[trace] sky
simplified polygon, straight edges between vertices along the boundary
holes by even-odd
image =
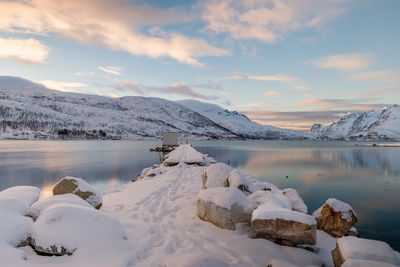
[[[349,112],[365,111],[400,103],[400,0],[209,0],[139,1],[119,0],[110,1],[80,0],[57,1],[45,0],[11,1],[0,1],[0,75],[22,77],[42,84],[51,89],[116,97],[135,95],[159,97],[171,100],[194,99],[219,105],[230,110],[240,111],[259,123],[300,130],[307,130],[315,123],[328,123]]]

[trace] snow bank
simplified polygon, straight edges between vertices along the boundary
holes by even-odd
[[[32,213],[33,213],[35,218],[38,217],[41,212],[47,208],[53,205],[62,203],[69,204],[73,204],[82,206],[90,208],[92,208],[92,206],[87,202],[81,198],[73,194],[65,194],[61,195],[56,195],[41,199],[33,204],[31,207]]]
[[[266,206],[277,207],[283,208],[291,210],[292,209],[292,205],[290,201],[287,197],[283,195],[279,192],[267,191],[259,190],[252,194],[247,197],[251,202],[254,208],[256,208],[262,205]]]
[[[205,156],[201,153],[197,151],[189,144],[181,144],[181,145],[171,152],[166,155],[164,161],[165,164],[170,165],[174,165],[183,162],[187,164],[196,164],[205,165],[206,161],[205,160]]]
[[[344,260],[353,259],[365,260],[388,263],[399,266],[400,262],[394,252],[388,244],[384,242],[354,237],[352,236],[346,236],[338,239],[337,243]]]
[[[44,248],[49,248],[53,246],[57,247],[58,251],[61,252],[61,248],[65,248],[68,252],[73,252],[77,249],[88,251],[100,251],[104,250],[118,252],[129,247],[127,241],[127,237],[124,229],[119,220],[112,217],[92,208],[81,206],[74,204],[64,204],[55,204],[42,211],[32,228],[32,238],[37,246]]]
[[[219,206],[230,210],[233,204],[237,204],[244,208],[244,212],[250,212],[253,208],[252,204],[240,190],[233,188],[218,187],[216,188],[211,188],[199,191],[198,198],[199,199],[217,204]]]
[[[40,195],[40,189],[36,187],[32,186],[16,186],[4,190],[0,192],[0,198],[12,198],[20,200],[26,204],[28,206],[35,202],[39,199]]]
[[[258,220],[279,219],[283,219],[288,221],[292,221],[299,222],[309,225],[315,225],[316,221],[314,217],[306,214],[294,211],[279,207],[275,206],[267,205],[262,205],[253,211],[252,217],[252,221]]]
[[[303,200],[295,189],[291,188],[287,188],[283,190],[283,193],[291,202],[293,210],[301,212],[306,214],[308,213],[308,209]]]

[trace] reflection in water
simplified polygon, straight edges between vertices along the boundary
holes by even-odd
[[[334,197],[349,203],[353,206],[359,219],[358,227],[362,236],[386,241],[396,250],[400,251],[400,231],[396,223],[400,221],[400,154],[400,148],[380,147],[357,147],[354,143],[336,142],[250,141],[198,141],[192,142],[197,149],[212,156],[218,161],[227,163],[253,176],[270,181],[281,188],[295,187],[303,197],[311,212],[323,204],[327,198]],[[10,141],[0,141],[0,189],[18,185],[33,185],[42,188],[41,197],[51,196],[53,185],[61,178],[69,175],[83,178],[99,190],[125,183],[138,176],[142,169],[160,162],[162,154],[149,152],[149,148],[159,145],[156,141]]]
[[[248,141],[239,146],[236,142],[230,146],[225,143],[221,144],[217,142],[205,144],[200,142],[196,144],[199,150],[212,156],[218,161],[229,162],[232,166],[261,179],[267,180],[282,188],[295,187],[303,197],[311,212],[321,206],[327,198],[334,197],[349,203],[353,206],[359,219],[358,227],[362,236],[373,239],[378,239],[386,241],[396,250],[400,251],[400,231],[396,223],[400,221],[400,163],[400,148],[357,147],[352,143],[329,142],[325,143],[317,142]]]

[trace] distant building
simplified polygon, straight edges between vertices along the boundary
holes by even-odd
[[[163,133],[163,146],[178,146],[178,137],[179,133],[177,132],[173,132],[168,131],[164,132]]]

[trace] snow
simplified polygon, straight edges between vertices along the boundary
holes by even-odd
[[[352,219],[350,214],[349,211],[352,211],[355,216],[355,213],[351,206],[350,205],[346,203],[341,201],[334,198],[330,198],[325,202],[336,212],[341,212],[342,214],[342,218],[345,219],[350,222]]]
[[[207,168],[205,171],[207,178],[206,185],[205,183],[206,188],[219,187],[223,187],[227,186],[227,180],[231,171],[233,171],[233,168],[226,164],[222,163],[216,163]]]
[[[214,188],[211,188],[199,191],[198,198],[205,201],[214,203],[221,207],[225,208],[229,210],[231,209],[232,205],[237,204],[244,208],[244,212],[250,212],[253,208],[252,204],[246,197],[242,191],[235,188],[218,187]]]
[[[243,174],[238,170],[233,170],[229,175],[228,177],[229,187],[235,188],[239,188],[240,186],[245,187],[242,189],[241,187],[240,189],[244,191],[253,192],[255,191],[255,188],[252,181],[251,180],[248,176]]]
[[[281,219],[285,220],[290,221],[300,222],[309,225],[316,225],[316,221],[314,217],[306,214],[294,211],[276,206],[266,205],[260,205],[258,208],[253,211],[252,216],[252,221],[259,220],[264,220]]]
[[[164,163],[171,164],[176,164],[182,162],[186,163],[187,164],[202,164],[204,165],[206,163],[205,158],[205,156],[201,153],[197,151],[189,144],[181,144],[180,146],[175,149],[164,157]]]
[[[268,263],[268,267],[297,267],[299,266],[282,260],[276,260],[274,259],[272,260]]]
[[[306,139],[313,138],[313,136],[299,131],[284,129],[268,125],[262,125],[250,120],[248,117],[235,111],[230,111],[213,104],[206,103],[195,100],[182,100],[177,102],[195,111],[208,118],[212,121],[229,130],[236,134],[237,134],[246,138],[259,139]]]
[[[32,213],[33,213],[35,218],[37,218],[43,210],[53,205],[61,203],[65,203],[78,205],[90,208],[92,208],[92,206],[87,202],[81,198],[76,195],[72,194],[61,194],[63,195],[58,195],[52,196],[45,198],[43,198],[36,202],[31,206]]]
[[[312,216],[316,217],[314,218],[319,218],[320,217],[322,212],[323,206],[322,206],[316,210],[312,213]]]
[[[102,194],[96,190],[89,184],[84,180],[80,178],[68,176],[61,179],[59,183],[63,180],[73,180],[74,182],[77,186],[72,193],[75,193],[79,191],[84,192],[91,192],[92,194],[88,197],[85,200],[89,203],[94,207],[95,207],[102,203],[103,199],[102,198]],[[57,185],[56,183],[55,188]]]
[[[355,113],[349,113],[336,121],[322,126],[315,124],[312,128],[311,132],[320,138],[337,139],[371,140],[400,140],[400,107],[397,105],[392,105],[384,108],[365,112]]]
[[[383,267],[395,267],[399,265],[394,265],[392,264],[374,261],[368,260],[350,259],[348,260],[347,260],[340,266],[343,267],[378,267],[376,266]]]
[[[254,184],[253,182],[254,192],[259,190],[270,191],[280,191],[276,186],[268,182],[255,182]]]
[[[125,231],[119,220],[103,213],[92,208],[71,204],[61,203],[63,204],[55,204],[42,211],[32,228],[32,239],[34,239],[36,244],[44,248],[50,247],[54,244],[61,252],[61,246],[70,251],[74,251],[78,249],[77,253],[82,253],[90,255],[94,255],[99,252],[105,250],[109,253],[128,253],[131,247],[127,240]]]
[[[338,239],[337,243],[340,249],[342,255],[345,261],[349,259],[353,259],[368,260],[387,263],[399,266],[400,262],[394,252],[389,245],[384,242],[380,241],[366,239],[349,236]]]
[[[252,203],[254,208],[256,208],[262,205],[268,206],[275,207],[283,208],[291,210],[292,209],[292,205],[289,199],[280,192],[268,191],[259,190],[254,193],[253,193],[247,197],[251,202]]]
[[[295,189],[291,188],[287,188],[283,190],[283,193],[291,202],[293,210],[301,212],[306,214],[308,213],[308,209],[303,200]]]
[[[36,187],[32,186],[16,186],[4,190],[0,192],[0,198],[13,198],[18,199],[25,203],[28,206],[35,202],[39,199],[40,195],[40,189]]]

